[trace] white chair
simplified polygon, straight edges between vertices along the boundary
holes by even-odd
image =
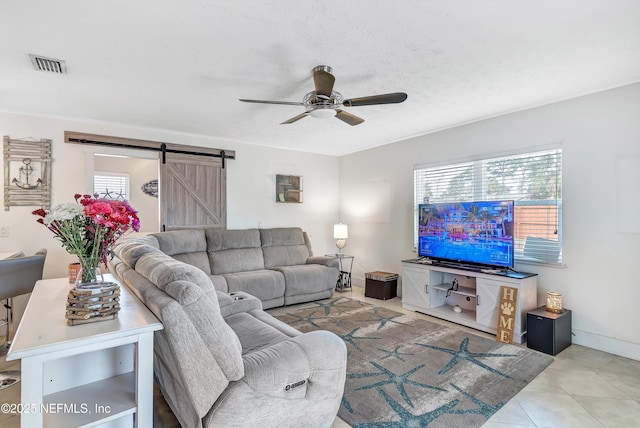
[[[30,293],[33,289],[37,281],[42,279],[43,269],[47,251],[46,249],[40,249],[32,256],[22,256],[0,260],[0,300],[7,300],[4,304],[6,311],[6,317],[5,321],[6,327],[5,341],[0,348],[0,355],[4,355],[8,350],[10,346],[10,325],[13,319],[12,302],[12,298],[25,294]],[[13,385],[20,380],[20,371],[2,371],[0,374],[0,390]]]

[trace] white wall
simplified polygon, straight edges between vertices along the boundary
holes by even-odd
[[[330,252],[335,253],[336,249],[333,237],[333,224],[338,221],[339,161],[337,157],[320,155],[255,146],[237,145],[232,146],[236,151],[237,160],[229,161],[229,168],[227,172],[227,223],[229,229],[286,227],[296,225],[306,231],[309,235],[315,255],[322,255]],[[303,203],[276,203],[276,174],[293,175],[302,175]]]
[[[349,224],[348,252],[356,256],[355,281],[363,284],[363,273],[370,270],[401,272],[401,259],[413,257],[413,165],[460,159],[464,157],[563,142],[564,268],[545,268],[518,264],[517,269],[538,273],[538,304],[544,304],[546,291],[560,291],[563,295],[564,305],[573,311],[573,342],[640,360],[640,331],[636,317],[640,300],[640,286],[635,268],[640,244],[640,182],[631,182],[640,168],[640,83],[625,87],[475,123],[341,157],[340,162],[340,201],[342,222]],[[633,224],[629,225],[629,211],[635,208]],[[621,187],[626,194],[618,194]]]
[[[181,134],[145,129],[130,128],[112,124],[30,116],[0,112],[0,134],[16,138],[52,138],[52,205],[71,202],[75,193],[84,193],[90,189],[85,189],[85,151],[81,145],[63,143],[65,130],[198,146],[206,146],[236,151],[236,160],[227,160],[227,228],[295,226],[301,227],[310,234],[314,252],[320,254],[335,250],[332,229],[334,223],[338,221],[338,198],[339,160],[335,157],[253,146],[234,142],[217,141],[199,136]],[[31,213],[36,207],[10,207],[9,211],[0,210],[0,226],[9,227],[9,237],[0,237],[0,251],[21,250],[31,254],[41,247],[46,247],[49,251],[45,265],[44,278],[67,276],[67,264],[74,261],[74,257],[66,253],[45,227],[39,224]],[[275,202],[275,173],[303,175],[304,202],[300,204],[284,204]],[[4,167],[0,165],[0,176],[4,176]]]

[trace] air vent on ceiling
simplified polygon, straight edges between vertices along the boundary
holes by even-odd
[[[61,74],[65,74],[67,73],[65,61],[32,54],[28,54],[35,69],[35,70],[56,73]]]

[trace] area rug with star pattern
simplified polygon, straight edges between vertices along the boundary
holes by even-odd
[[[553,357],[521,347],[502,343],[452,327],[445,326],[346,297],[335,297],[325,300],[269,310],[272,315],[303,332],[318,330],[332,331],[344,340],[348,351],[347,374],[343,399],[338,416],[353,427],[479,427],[539,373],[553,361]]]

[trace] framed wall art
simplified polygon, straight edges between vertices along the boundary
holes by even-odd
[[[51,202],[51,139],[45,139],[36,140],[30,139],[12,139],[8,136],[4,136],[3,141],[4,169],[4,208],[7,212],[11,206],[38,206],[46,209],[50,208]]]

